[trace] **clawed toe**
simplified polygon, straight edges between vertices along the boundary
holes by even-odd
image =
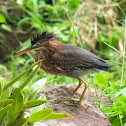
[[[63,99],[58,99],[53,101],[65,101],[63,102],[67,105],[78,105],[82,106],[86,111],[88,108],[82,105],[81,101],[77,100],[78,99],[69,98],[65,98]]]
[[[84,106],[81,104],[80,104],[86,111],[88,108]]]
[[[79,105],[82,106],[86,111],[88,108],[82,105],[79,101],[77,102],[72,103],[68,103],[68,101],[64,103],[67,105],[72,105],[70,106],[77,105],[75,106]],[[70,102],[71,102],[71,101],[70,100]]]
[[[53,101],[69,101],[80,102],[76,99],[70,98],[66,98],[62,99],[57,99]]]

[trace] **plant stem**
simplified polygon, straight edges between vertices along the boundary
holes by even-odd
[[[125,59],[125,55],[126,43],[126,15],[125,17],[125,26],[124,39],[124,44],[123,53],[123,57],[122,61],[123,59],[122,64],[122,69],[121,82],[121,86],[123,84],[124,72]]]

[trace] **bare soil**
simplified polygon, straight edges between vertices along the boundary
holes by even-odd
[[[99,100],[96,96],[96,94],[95,89],[91,88],[86,92],[85,98],[83,102],[84,107],[88,107],[88,110],[86,110],[82,107],[78,105],[76,106],[72,106],[64,104],[64,102],[59,101],[55,101],[46,103],[46,108],[52,108],[54,112],[60,113],[71,114],[71,117],[64,119],[50,120],[46,120],[35,124],[35,126],[110,126],[110,123],[107,117],[99,110],[94,107],[94,106],[98,107],[99,101]],[[73,85],[64,85],[48,86],[45,88],[44,88],[42,92],[38,94],[39,97],[42,93],[46,94],[48,100],[49,99],[59,99],[69,97],[77,85],[71,84]],[[100,92],[98,92],[99,97],[101,101],[106,103],[110,103],[108,97],[102,96]],[[84,88],[84,86],[83,85],[75,96],[76,100],[77,99],[81,96],[81,94]]]

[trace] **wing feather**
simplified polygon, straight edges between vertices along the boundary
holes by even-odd
[[[98,57],[92,53],[88,51],[78,47],[72,46],[67,44],[66,46],[64,43],[64,46],[63,44],[61,48],[60,46],[56,53],[54,53],[52,57],[52,61],[55,65],[57,67],[63,70],[72,70],[81,69],[79,68],[84,69],[91,68],[97,65],[97,59],[100,57]]]

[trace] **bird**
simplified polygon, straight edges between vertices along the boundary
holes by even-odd
[[[71,101],[75,101],[77,102],[71,105],[81,105],[84,109],[88,109],[82,103],[84,96],[88,87],[88,84],[85,80],[84,82],[83,76],[88,73],[93,72],[108,71],[111,66],[111,64],[107,61],[97,56],[91,52],[87,50],[80,47],[74,46],[70,44],[65,44],[59,41],[56,34],[55,34],[52,32],[44,31],[40,34],[36,33],[35,35],[34,33],[31,39],[31,47],[27,48],[24,50],[16,54],[14,57],[24,54],[28,52],[35,51],[36,53],[34,57],[35,61],[36,62],[40,60],[44,60],[43,61],[39,63],[40,68],[46,72],[47,73],[55,75],[65,76],[79,80],[79,84],[78,85],[70,97],[65,99],[64,101],[66,100]],[[77,92],[79,88],[80,88],[83,83],[85,86],[81,96],[79,100],[74,100],[74,96]]]

